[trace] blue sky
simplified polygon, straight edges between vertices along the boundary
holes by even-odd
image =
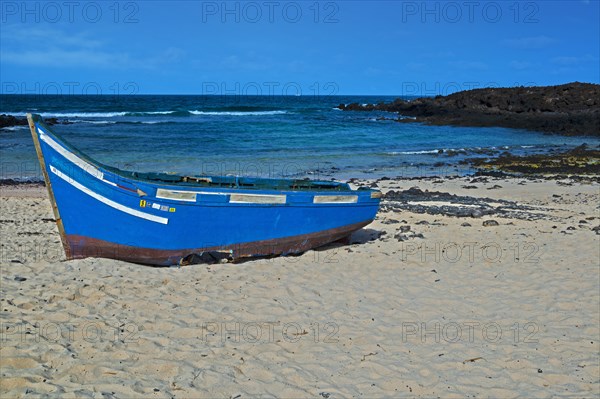
[[[120,94],[301,94],[305,95],[354,94],[424,95],[445,94],[473,87],[559,84],[574,81],[600,83],[600,9],[598,0],[546,1],[458,1],[452,2],[394,1],[261,1],[246,2],[195,1],[111,1],[39,2],[1,1],[0,75],[1,93]]]

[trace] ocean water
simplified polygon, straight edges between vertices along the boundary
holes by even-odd
[[[383,112],[345,112],[334,108],[341,103],[372,103],[395,100],[395,96],[159,96],[152,95],[88,96],[0,95],[0,114],[23,116],[27,112],[34,112],[46,117],[55,117],[69,123],[55,125],[53,129],[82,151],[101,162],[127,170],[169,172],[198,175],[228,175],[274,177],[305,177],[325,179],[347,179],[351,177],[438,176],[459,175],[473,172],[461,160],[509,151],[514,154],[526,154],[569,149],[581,144],[600,145],[600,139],[588,137],[567,137],[503,128],[477,128],[430,126],[414,123],[400,123],[383,118],[397,118],[395,114]],[[40,180],[41,176],[28,126],[0,129],[0,153],[1,179]]]

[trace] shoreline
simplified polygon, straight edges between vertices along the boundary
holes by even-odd
[[[336,168],[330,172],[320,170],[316,175],[305,174],[306,178],[313,180],[328,180],[345,181],[351,183],[358,181],[413,180],[459,179],[463,178],[484,177],[505,179],[558,180],[571,179],[581,182],[600,182],[600,146],[589,148],[584,144],[569,151],[545,154],[517,156],[505,151],[496,155],[489,155],[485,157],[470,158],[454,163],[445,163],[436,167],[423,167],[413,166],[409,173],[397,175],[392,171],[385,171],[357,173]],[[45,181],[36,179],[4,178],[0,180],[0,191],[8,192],[31,189],[45,189]],[[296,178],[292,176],[267,176],[271,178]],[[463,169],[463,174],[457,171]]]

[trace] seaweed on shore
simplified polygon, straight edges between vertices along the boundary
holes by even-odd
[[[45,180],[27,180],[7,178],[5,179],[0,179],[0,187],[16,186],[25,187],[45,187]]]
[[[551,154],[539,154],[523,156],[518,156],[508,153],[504,153],[496,158],[481,158],[471,159],[470,161],[473,166],[484,171],[499,171],[529,175],[568,175],[572,174],[577,175],[595,175],[600,176],[600,149],[588,149],[586,143],[569,151]]]

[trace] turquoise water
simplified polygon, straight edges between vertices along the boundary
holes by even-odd
[[[0,113],[23,115],[27,112],[36,112],[45,117],[56,117],[70,123],[54,125],[54,130],[84,152],[103,163],[130,170],[172,172],[190,174],[237,175],[271,177],[301,177],[345,179],[355,177],[453,175],[473,172],[459,162],[466,158],[481,157],[483,152],[498,154],[504,151],[522,154],[568,149],[585,142],[591,145],[600,145],[600,139],[587,137],[567,137],[503,128],[475,128],[432,126],[381,119],[397,117],[386,112],[343,112],[334,108],[341,103],[371,103],[396,99],[388,96],[263,96],[48,96],[2,95],[0,99]],[[37,179],[41,177],[28,127],[12,127],[0,130],[0,154],[2,178]]]

